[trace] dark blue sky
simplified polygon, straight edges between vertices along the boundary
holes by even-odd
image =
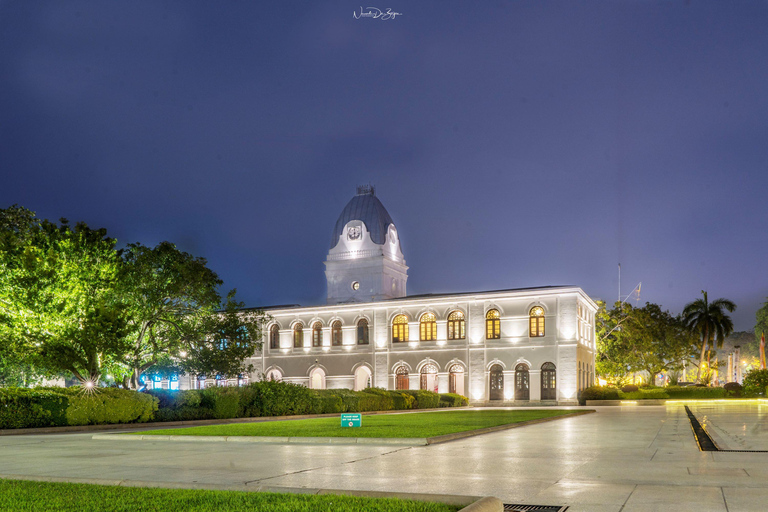
[[[335,220],[359,184],[372,182],[398,227],[410,273],[408,293],[450,292],[564,284],[577,284],[593,297],[614,301],[617,294],[617,263],[621,261],[623,293],[642,280],[641,301],[658,302],[675,313],[706,289],[711,298],[725,297],[737,302],[736,329],[751,329],[755,312],[768,295],[768,1],[638,1],[410,2],[374,5],[403,13],[394,20],[354,19],[359,4],[340,2],[0,1],[0,208],[18,203],[49,219],[64,217],[106,229],[122,243],[171,241],[202,257],[248,305],[324,302],[324,261]]]

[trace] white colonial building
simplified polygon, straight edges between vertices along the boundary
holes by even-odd
[[[301,384],[315,389],[336,388],[362,389],[371,386],[393,389],[422,389],[463,394],[474,403],[497,401],[575,403],[578,391],[590,385],[594,377],[596,304],[576,286],[552,286],[465,293],[406,296],[407,268],[395,224],[371,187],[361,187],[342,212],[335,225],[325,266],[328,289],[326,306],[286,306],[262,308],[271,318],[266,325],[263,350],[250,359],[255,368],[252,380],[264,373],[268,378]],[[215,383],[191,380],[182,386],[199,387]]]

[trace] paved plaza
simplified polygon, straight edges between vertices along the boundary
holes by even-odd
[[[597,407],[597,413],[435,445],[418,447],[241,444],[237,443],[95,440],[90,433],[0,437],[0,476],[18,475],[118,482],[126,480],[185,486],[206,486],[254,489],[268,487],[357,490],[429,494],[496,496],[508,503],[570,505],[569,512],[694,511],[742,512],[768,510],[768,453],[722,452],[699,452],[683,405],[657,406]],[[691,409],[728,448],[766,449],[768,405],[692,405]]]

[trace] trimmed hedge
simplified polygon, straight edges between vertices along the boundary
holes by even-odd
[[[151,421],[158,406],[154,398],[137,392],[112,388],[100,388],[86,393],[80,386],[71,388],[0,388],[0,428],[18,428],[144,422]]]
[[[690,386],[686,387],[676,386],[669,386],[664,388],[656,387],[640,388],[635,391],[625,392],[613,387],[592,386],[583,390],[579,395],[579,401],[580,405],[585,405],[587,400],[632,400],[655,399],[715,399],[727,397],[726,389],[719,387],[700,387]]]
[[[465,396],[451,394],[439,394],[422,390],[398,391],[370,388],[358,392],[345,389],[312,390],[300,385],[274,381],[260,381],[238,388],[210,388],[203,390],[176,391],[156,390],[147,392],[158,398],[160,406],[156,416],[157,421],[171,421],[199,419],[280,416],[312,414],[332,414],[348,412],[358,412],[419,409],[428,408],[465,406],[469,402]]]
[[[468,405],[468,398],[458,394],[452,393],[445,393],[440,395],[439,407],[462,407]]]
[[[616,400],[620,399],[620,390],[616,388],[607,386],[591,386],[586,388],[579,393],[578,400],[580,405],[585,405],[587,400]]]
[[[409,395],[413,397],[415,401],[413,408],[418,409],[437,408],[439,405],[440,395],[432,391],[424,390],[402,390],[401,393]]]
[[[676,386],[669,386],[663,389],[671,399],[708,399],[725,398],[725,389],[721,387],[708,387],[688,386],[684,387]]]
[[[152,390],[144,393],[114,388],[98,388],[90,393],[83,392],[82,388],[0,388],[0,429],[15,428],[157,421],[179,421],[315,414],[419,409],[466,406],[468,402],[467,398],[456,394],[440,394],[423,390],[398,391],[370,388],[357,392],[345,389],[312,390],[297,384],[272,381],[260,381],[241,387],[214,387],[201,390]]]

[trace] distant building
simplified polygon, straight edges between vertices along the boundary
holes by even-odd
[[[594,380],[596,304],[577,286],[558,286],[463,293],[406,296],[407,268],[396,227],[371,187],[360,187],[336,221],[326,262],[327,304],[319,306],[283,306],[263,308],[272,318],[266,325],[263,350],[250,360],[256,369],[251,380],[263,373],[267,378],[302,384],[314,389],[337,388],[361,389],[370,386],[392,389],[422,389],[463,394],[474,403],[501,401],[575,403],[578,392]],[[216,379],[183,378],[181,388],[217,385]],[[228,385],[243,384],[244,377]]]

